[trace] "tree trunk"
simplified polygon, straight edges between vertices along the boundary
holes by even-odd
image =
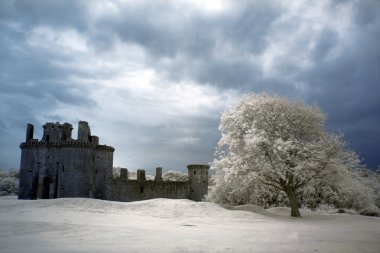
[[[298,206],[298,201],[296,193],[294,189],[290,189],[286,192],[287,194],[290,202],[291,212],[291,216],[294,217],[301,217],[300,212]]]

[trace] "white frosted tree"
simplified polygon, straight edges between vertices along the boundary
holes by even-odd
[[[19,170],[13,169],[8,170],[10,171],[0,171],[0,196],[12,195],[17,194],[18,190],[19,178]]]
[[[184,182],[188,180],[188,174],[178,171],[170,170],[172,171],[165,172],[162,176],[164,181],[175,181]]]
[[[261,184],[285,193],[288,198],[291,209],[291,216],[300,218],[298,192],[314,181],[344,173],[359,165],[359,160],[354,152],[346,151],[344,143],[340,137],[328,133],[325,128],[326,117],[317,106],[309,106],[299,102],[294,102],[284,98],[262,94],[246,94],[238,104],[222,114],[221,121],[219,128],[222,133],[222,137],[218,144],[218,154],[213,163],[213,167],[222,170],[222,176],[217,183],[227,185],[229,181],[235,180],[233,192],[239,192],[239,188],[250,189],[257,189],[257,187],[247,187],[247,185]],[[241,178],[237,184],[235,178]],[[221,188],[216,187],[215,191]]]

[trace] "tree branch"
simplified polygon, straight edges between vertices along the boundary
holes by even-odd
[[[271,183],[265,181],[259,178],[258,180],[262,183],[266,185],[271,186],[279,190],[283,191],[285,190],[281,187],[275,184],[275,182]]]

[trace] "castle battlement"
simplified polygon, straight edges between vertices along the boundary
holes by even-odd
[[[81,148],[85,147],[114,152],[115,149],[111,146],[103,145],[99,145],[95,143],[89,142],[85,142],[76,140],[60,141],[55,141],[51,142],[41,141],[35,139],[30,141],[21,143],[20,146],[21,149],[27,148],[52,147],[60,148],[63,147],[76,147]]]
[[[88,123],[84,121],[80,121],[78,125],[78,139],[76,140],[72,139],[72,132],[73,128],[71,124],[69,123],[60,124],[59,122],[53,123],[54,122],[49,122],[43,125],[43,136],[41,140],[33,139],[34,131],[34,127],[31,123],[27,125],[26,141],[20,144],[20,149],[29,148],[42,148],[46,147],[48,148],[52,147],[59,148],[68,147],[89,148],[93,148],[98,150],[102,150],[111,152],[115,151],[113,147],[105,145],[99,145],[99,136],[92,136]]]

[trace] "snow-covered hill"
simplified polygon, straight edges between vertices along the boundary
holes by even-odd
[[[345,214],[323,215],[311,215],[306,213],[303,219],[289,218],[287,209],[285,214],[277,210],[275,214],[256,207],[246,207],[245,211],[225,209],[213,203],[202,203],[185,200],[157,199],[137,202],[125,203],[88,199],[66,199],[22,201],[12,197],[0,197],[0,252],[116,252],[311,252],[380,252],[380,218]]]

